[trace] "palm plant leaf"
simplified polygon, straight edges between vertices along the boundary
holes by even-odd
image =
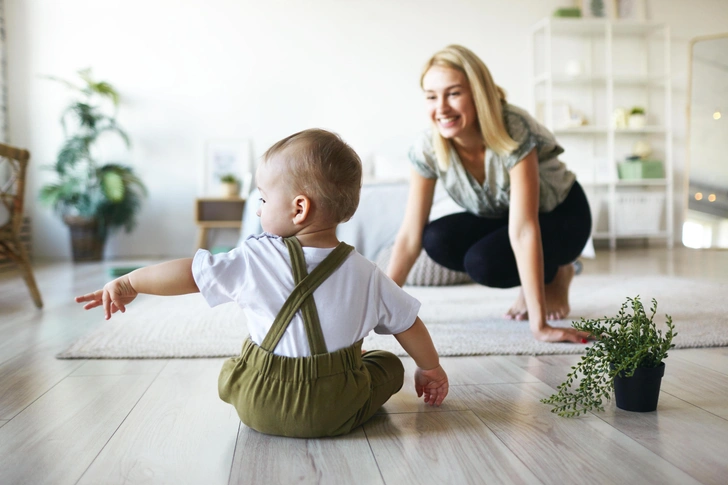
[[[119,173],[115,171],[105,171],[107,172],[102,172],[99,178],[102,190],[111,203],[119,203],[125,198],[125,188],[124,181]]]
[[[95,140],[96,136],[82,135],[72,137],[66,140],[58,155],[55,166],[56,171],[62,176],[65,175],[69,168],[73,167],[81,160],[90,158],[89,150],[91,143]]]
[[[62,112],[61,119],[61,125],[65,133],[68,133],[68,127],[67,120],[72,117],[73,120],[81,127],[89,128],[93,129],[96,120],[94,110],[94,108],[87,104],[82,102],[78,102],[70,105]]]
[[[90,68],[86,68],[78,71],[79,77],[86,82],[86,87],[82,90],[88,95],[95,93],[103,97],[107,97],[113,102],[114,106],[118,106],[119,98],[118,92],[115,89],[110,83],[103,81],[96,82],[92,77]]]
[[[114,119],[110,118],[105,119],[106,124],[98,128],[95,132],[97,137],[98,136],[105,132],[112,132],[118,134],[122,139],[127,147],[128,149],[131,145],[130,139],[127,134],[124,130],[120,128]]]

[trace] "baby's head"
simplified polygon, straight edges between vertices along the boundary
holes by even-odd
[[[309,129],[294,134],[277,142],[265,152],[259,170],[265,170],[269,180],[280,187],[282,191],[294,196],[300,194],[310,198],[314,216],[322,221],[337,224],[349,220],[357,209],[359,201],[362,181],[362,163],[356,152],[336,134],[320,129]],[[261,186],[261,193],[266,190]]]

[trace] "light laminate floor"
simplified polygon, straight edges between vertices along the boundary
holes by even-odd
[[[82,310],[71,298],[104,284],[109,263],[39,265],[35,270],[46,308],[37,312],[20,277],[13,273],[0,273],[0,484],[277,484],[300,483],[361,484],[483,483],[604,484],[640,483],[661,484],[725,484],[728,476],[728,348],[689,349],[670,352],[657,413],[627,413],[608,404],[606,411],[569,420],[554,415],[538,400],[551,394],[580,356],[494,356],[443,358],[443,364],[451,379],[451,393],[441,408],[428,408],[417,400],[411,381],[413,362],[405,358],[406,387],[389,401],[377,417],[345,437],[316,440],[286,439],[262,435],[241,425],[232,407],[217,399],[216,378],[222,359],[151,360],[57,360],[53,356],[98,324],[98,317]],[[598,252],[596,260],[585,260],[585,273],[638,275],[646,273],[683,276],[721,282],[728,281],[728,252],[654,248]]]

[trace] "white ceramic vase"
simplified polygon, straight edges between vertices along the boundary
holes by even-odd
[[[221,185],[221,195],[226,198],[233,198],[239,196],[239,187],[238,183],[234,182],[222,182]]]
[[[640,129],[646,127],[646,116],[643,114],[631,114],[628,119],[628,124],[629,128],[634,129]]]

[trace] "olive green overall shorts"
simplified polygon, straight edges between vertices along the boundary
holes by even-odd
[[[220,398],[235,407],[242,422],[249,427],[263,433],[291,437],[309,438],[341,435],[364,423],[403,385],[404,371],[401,361],[393,354],[383,351],[371,351],[361,355],[361,340],[348,347],[328,353],[312,293],[331,274],[342,264],[353,248],[342,243],[308,275],[301,245],[295,237],[285,238],[291,259],[296,286],[286,301],[261,345],[256,344],[248,337],[243,345],[241,355],[226,361],[220,373],[218,385]],[[293,317],[301,309],[311,355],[304,357],[276,356],[273,352]],[[343,299],[327,304],[345,304]]]

